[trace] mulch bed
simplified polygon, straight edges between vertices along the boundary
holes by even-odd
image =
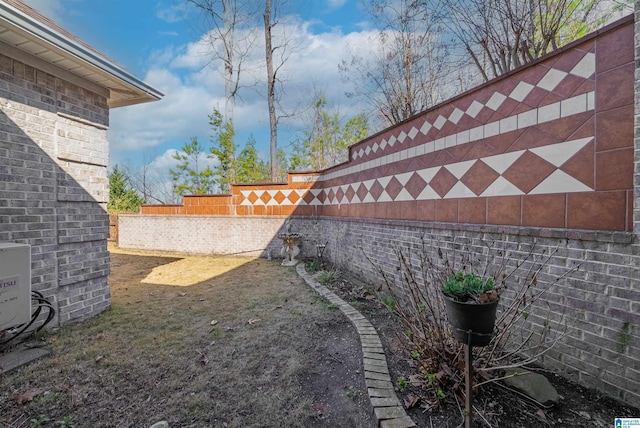
[[[474,393],[474,427],[505,427],[538,428],[547,426],[554,427],[579,427],[592,428],[613,426],[616,418],[640,417],[640,410],[626,405],[606,397],[594,390],[587,389],[557,374],[543,371],[538,368],[531,368],[544,374],[562,397],[560,404],[550,409],[541,408],[529,400],[507,389],[501,384],[489,384]],[[418,372],[403,344],[403,337],[399,323],[388,309],[373,297],[373,292],[368,285],[351,276],[343,275],[339,280],[327,285],[333,291],[361,312],[377,329],[385,348],[390,374],[399,396],[406,404],[415,403],[416,399],[425,396],[425,391],[408,383],[401,392],[397,386],[399,378],[409,379]],[[463,424],[464,403],[455,400],[449,396],[438,409],[433,410],[424,405],[424,400],[420,400],[406,411],[419,427],[457,427]]]

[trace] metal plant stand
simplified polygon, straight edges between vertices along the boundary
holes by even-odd
[[[466,398],[465,403],[466,407],[465,424],[465,428],[471,428],[473,419],[473,354],[473,347],[471,344],[472,331],[468,329],[468,341],[464,344],[465,352],[465,364],[466,362],[465,375],[466,379],[465,392]]]
[[[489,345],[493,334],[496,316],[496,310],[499,302],[498,298],[493,302],[479,304],[464,302],[459,302],[445,295],[444,300],[447,317],[452,329],[452,336],[464,345],[465,361],[466,366],[465,371],[466,382],[465,385],[465,401],[466,407],[465,424],[465,428],[471,428],[473,419],[473,347],[483,347]]]

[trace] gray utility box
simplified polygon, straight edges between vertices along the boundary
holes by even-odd
[[[0,331],[29,322],[31,318],[31,247],[27,244],[6,243],[0,242]]]

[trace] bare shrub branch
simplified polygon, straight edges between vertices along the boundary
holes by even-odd
[[[506,250],[504,242],[501,248],[494,243],[483,241],[482,246],[473,246],[469,243],[460,243],[455,240],[447,246],[432,241],[426,242],[423,238],[417,255],[408,250],[394,249],[397,262],[395,274],[391,274],[369,259],[384,281],[391,300],[382,300],[397,317],[403,328],[405,348],[419,365],[421,378],[411,380],[424,386],[429,395],[428,404],[436,408],[447,392],[462,396],[464,387],[464,366],[463,345],[452,337],[452,328],[446,318],[442,285],[457,272],[472,273],[485,278],[493,278],[500,295],[500,301],[494,334],[488,347],[474,348],[475,387],[503,379],[503,369],[533,364],[564,337],[567,331],[563,313],[554,312],[549,305],[542,305],[544,295],[579,268],[579,262],[548,282],[538,279],[551,273],[549,267],[559,248],[541,249],[536,245],[519,244],[515,249]]]

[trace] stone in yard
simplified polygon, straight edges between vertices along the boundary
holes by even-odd
[[[382,428],[412,428],[417,427],[410,418],[409,416],[405,416],[401,418],[391,419],[381,421],[380,426]]]
[[[504,380],[505,384],[518,390],[540,403],[544,405],[555,404],[559,403],[560,397],[556,390],[544,376],[521,368],[506,369],[505,376],[511,376]]]

